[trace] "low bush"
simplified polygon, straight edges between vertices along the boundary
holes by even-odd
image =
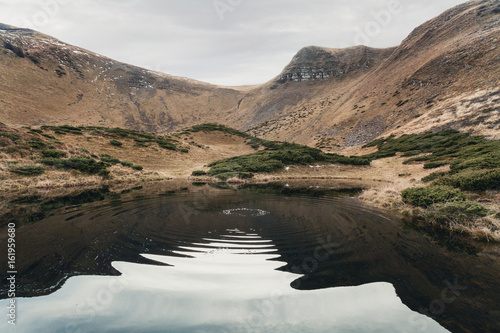
[[[100,170],[97,174],[100,176],[104,177],[108,177],[110,173],[110,171],[106,169],[101,169],[103,170]]]
[[[107,154],[100,154],[99,156],[102,162],[103,162],[109,165],[114,165],[122,162],[118,159],[111,156]]]
[[[451,162],[448,161],[432,161],[425,164],[424,164],[423,168],[426,169],[430,169],[437,168],[442,166],[447,165]]]
[[[445,185],[454,187],[459,188],[463,190],[469,191],[500,190],[500,168],[490,170],[471,170],[443,177],[436,182],[436,184],[441,185]]]
[[[77,170],[85,173],[94,174],[98,174],[102,170],[106,170],[106,164],[103,162],[98,162],[91,158],[87,157],[73,157],[68,159],[48,158],[44,158],[39,162],[46,165],[52,166],[56,168],[61,169]]]
[[[354,165],[370,165],[370,160],[363,157],[351,157],[334,154],[326,154],[320,150],[305,146],[289,143],[284,143],[277,146],[277,148],[271,148],[250,154],[230,158],[214,162],[209,165],[210,169],[209,174],[220,178],[220,176],[229,177],[234,177],[243,172],[248,172],[252,173],[259,172],[271,172],[284,167],[286,165],[305,165],[317,162],[341,164]]]
[[[27,176],[31,176],[40,175],[44,173],[46,169],[41,166],[33,165],[23,165],[25,166],[14,167],[9,170],[10,171],[17,174]]]
[[[386,142],[392,140],[394,137],[394,135],[392,135],[386,138],[380,138],[373,141],[369,143],[364,145],[363,148],[379,146],[381,146]]]
[[[54,131],[54,133],[58,134],[62,134],[64,135],[69,133],[77,135],[83,135],[82,128],[70,126],[71,125],[63,125],[61,126],[42,126],[41,129],[44,130],[50,130]]]
[[[0,136],[3,137],[9,138],[11,140],[15,142],[21,140],[22,138],[22,136],[17,134],[4,132],[0,132]]]
[[[250,179],[254,177],[254,174],[250,172],[241,172],[238,174],[238,178],[243,179]]]
[[[409,157],[418,155],[422,154],[422,151],[420,150],[414,150],[406,152],[400,156],[404,157]]]
[[[193,171],[191,175],[194,176],[202,176],[207,175],[207,172],[202,170],[197,170]]]
[[[26,143],[32,148],[36,150],[43,150],[47,148],[48,144],[40,139],[34,139],[31,141],[27,141]]]
[[[432,158],[429,156],[417,156],[404,161],[403,164],[409,164],[413,162],[419,162],[428,161]]]
[[[160,138],[159,137],[156,141],[158,145],[162,148],[175,151],[177,150],[177,146],[174,144],[169,140],[164,139]]]
[[[425,207],[438,203],[442,203],[458,201],[465,201],[466,197],[462,192],[456,189],[446,186],[432,186],[428,187],[422,187],[410,188],[403,191],[401,195],[402,197],[402,201],[406,203],[414,206]]]
[[[422,181],[425,182],[430,182],[445,176],[449,174],[449,172],[434,172],[427,176],[422,178]]]
[[[110,144],[117,147],[121,147],[123,144],[123,143],[117,140],[110,140]]]
[[[143,169],[143,167],[139,165],[136,165],[132,166],[132,169],[139,171],[142,171]]]
[[[198,132],[202,131],[204,132],[219,131],[228,134],[230,134],[246,138],[251,137],[248,134],[229,127],[222,125],[214,123],[205,123],[207,124],[196,125],[184,131],[184,134],[189,134],[189,132]]]
[[[66,152],[58,150],[44,150],[42,151],[41,152],[42,156],[45,157],[60,158],[65,157],[67,156]]]
[[[487,169],[500,168],[500,156],[496,156],[488,154],[481,157],[472,158],[468,159],[459,159],[450,164],[450,169],[454,172],[458,172],[464,170],[470,169],[474,170]]]
[[[459,202],[452,202],[444,204],[440,204],[436,205],[436,209],[440,212],[450,217],[483,217],[487,216],[493,212],[482,205],[476,202],[468,201],[461,201]]]
[[[22,157],[26,157],[30,155],[29,146],[25,145],[14,145],[16,146],[11,146],[7,147],[6,152],[7,154],[12,155],[18,154]]]
[[[133,163],[124,161],[120,161],[120,164],[123,166],[132,168],[133,167]]]

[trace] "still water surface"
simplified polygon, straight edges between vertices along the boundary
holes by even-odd
[[[402,228],[400,220],[364,206],[354,198],[331,196],[337,192],[308,193],[264,188],[238,190],[204,187],[152,194],[147,189],[125,197],[60,208],[36,223],[19,223],[17,230],[19,273],[18,323],[13,329],[4,319],[0,324],[0,332],[447,332],[484,331],[498,328],[498,265],[493,261],[470,254],[449,252],[414,231]],[[3,293],[0,307],[5,309],[8,301]]]

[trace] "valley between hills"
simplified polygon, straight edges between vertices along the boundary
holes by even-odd
[[[201,182],[226,182],[230,184],[284,182],[289,186],[302,182],[327,184],[364,190],[358,197],[366,203],[403,214],[410,225],[429,233],[448,233],[454,237],[471,239],[481,244],[500,242],[500,49],[500,4],[494,0],[473,0],[451,9],[417,28],[396,48],[378,49],[362,46],[340,49],[312,46],[301,49],[279,75],[262,85],[247,87],[223,87],[153,71],[118,62],[35,31],[0,24],[0,193],[3,203],[0,213],[5,216],[14,212],[11,203],[29,193],[42,193],[55,189],[71,191],[106,186],[120,190],[162,181]]]

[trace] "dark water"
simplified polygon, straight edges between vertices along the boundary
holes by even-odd
[[[7,221],[17,220],[17,326],[11,327],[4,318],[0,323],[0,332],[448,332],[498,332],[500,328],[499,266],[497,261],[481,252],[474,254],[450,252],[415,231],[405,229],[397,218],[364,206],[354,198],[345,197],[350,191],[328,191],[312,188],[296,190],[274,186],[265,188],[219,189],[203,185],[175,191],[145,189],[122,195],[96,193],[64,198],[65,206],[54,200],[45,201],[41,210],[30,211],[26,216],[10,214]],[[0,305],[7,312],[7,289],[3,283]],[[2,261],[2,274],[8,270]]]

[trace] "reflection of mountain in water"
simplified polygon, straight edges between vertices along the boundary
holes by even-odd
[[[69,279],[61,289],[51,295],[23,300],[23,330],[39,329],[60,332],[68,329],[106,332],[110,331],[133,332],[140,326],[142,331],[197,332],[320,332],[334,331],[357,332],[369,330],[384,332],[420,332],[423,326],[427,332],[448,332],[426,316],[413,312],[401,303],[392,286],[387,283],[374,283],[356,287],[340,288],[330,288],[323,290],[299,291],[290,287],[291,282],[297,278],[296,274],[276,270],[283,265],[272,241],[263,239],[253,232],[248,234],[235,228],[229,230],[218,238],[203,238],[200,243],[181,245],[174,252],[175,256],[143,254],[149,259],[164,263],[169,267],[122,262],[112,262],[113,266],[123,274],[118,277],[76,277]],[[247,212],[251,209],[235,209]]]
[[[266,258],[278,269],[293,279],[289,281],[294,289],[311,290],[342,286],[356,286],[379,282],[388,282],[393,285],[402,301],[413,310],[426,310],[445,326],[456,331],[464,331],[498,324],[500,318],[491,310],[499,307],[500,301],[497,296],[499,268],[497,262],[464,254],[448,253],[418,234],[399,228],[399,222],[375,211],[364,208],[357,200],[346,198],[318,198],[229,191],[215,191],[204,187],[195,189],[196,193],[183,193],[127,202],[114,201],[108,204],[90,205],[66,214],[53,217],[18,229],[20,294],[26,296],[46,294],[58,287],[58,282],[74,275],[117,275],[110,262],[153,263],[151,255],[158,255],[183,258],[193,244],[198,248],[226,238],[228,231],[236,228],[272,241],[275,258]],[[439,312],[430,306],[438,302],[448,285],[468,286],[466,290],[454,290],[459,294]],[[222,213],[228,210],[232,212],[245,212],[261,210],[270,213],[260,216],[250,216]],[[120,272],[122,267],[115,266]]]

